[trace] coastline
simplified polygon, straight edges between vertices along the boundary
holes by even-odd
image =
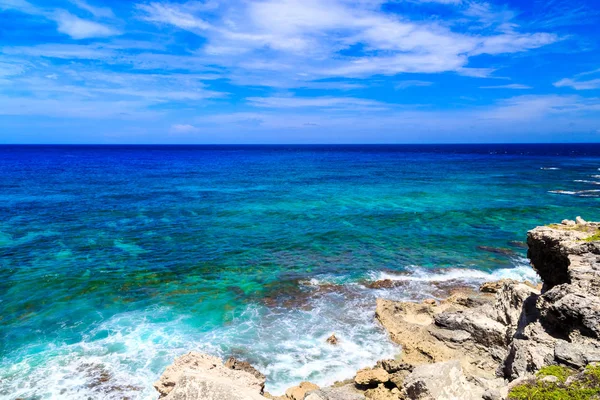
[[[444,300],[429,299],[419,303],[377,299],[376,317],[402,351],[395,359],[381,360],[374,366],[357,371],[354,378],[323,388],[306,381],[288,389],[284,396],[273,396],[264,391],[265,376],[248,364],[231,358],[225,365],[217,358],[211,358],[208,366],[198,361],[209,357],[196,352],[179,357],[155,385],[163,400],[205,399],[345,400],[358,399],[392,400],[407,399],[507,399],[509,391],[536,384],[535,373],[548,366],[564,366],[573,370],[591,368],[600,360],[600,300],[595,292],[600,285],[600,245],[598,235],[600,224],[587,222],[578,217],[576,221],[565,220],[561,223],[533,229],[528,234],[528,256],[544,285],[539,285],[507,279],[483,284],[478,292],[459,287]],[[250,379],[250,383],[240,384],[240,379]],[[380,285],[394,284],[382,279]]]

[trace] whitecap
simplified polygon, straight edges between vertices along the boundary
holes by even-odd
[[[584,180],[575,180],[574,182],[590,184],[596,185],[600,185],[600,182],[596,181]]]
[[[560,170],[560,168],[556,167],[542,167],[539,169],[544,170]]]

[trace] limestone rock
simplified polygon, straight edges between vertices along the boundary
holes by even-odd
[[[259,381],[263,382],[263,388],[260,390],[264,389],[264,383],[266,379],[265,375],[260,372],[249,363],[244,361],[240,361],[233,357],[230,357],[225,363],[225,367],[234,370],[238,370],[247,372],[251,374],[256,377]]]
[[[411,374],[405,379],[403,391],[406,397],[410,399],[446,400],[463,399],[461,400],[481,399],[484,392],[483,389],[472,384],[467,380],[458,361],[451,361],[442,363],[428,364],[417,366]]]
[[[265,398],[256,392],[246,387],[235,385],[230,379],[220,378],[211,375],[207,375],[200,373],[186,373],[181,375],[173,389],[165,396],[159,397],[164,400],[265,400]]]
[[[377,385],[381,383],[384,383],[389,381],[390,376],[388,372],[381,368],[366,368],[358,371],[354,379],[355,383],[360,386],[366,386]]]
[[[387,389],[382,383],[375,388],[369,389],[365,391],[365,398],[372,400],[399,400],[401,395],[399,388]]]
[[[302,382],[297,386],[295,386],[286,390],[286,397],[292,400],[304,400],[306,394],[311,391],[318,390],[320,387],[310,382]]]
[[[265,381],[248,372],[240,370],[235,370],[225,367],[220,358],[196,352],[191,352],[176,359],[173,364],[166,368],[162,376],[154,385],[159,394],[161,399],[170,400],[244,400],[265,399],[261,395]]]
[[[600,361],[600,344],[595,341],[586,341],[581,339],[573,342],[568,342],[560,339],[556,344],[554,350],[554,354],[555,360],[562,363],[573,367],[580,368],[585,366],[590,363]]]
[[[393,359],[386,359],[377,361],[376,368],[380,368],[384,369],[388,373],[392,374],[399,371],[411,371],[415,368],[413,365],[400,361]]]
[[[503,287],[505,283],[515,283],[517,282],[511,279],[503,279],[503,280],[488,282],[484,282],[484,283],[480,285],[479,289],[481,292],[488,293],[496,293]]]
[[[577,225],[582,225],[584,226],[588,224],[584,219],[579,216],[577,216],[575,221]]]
[[[339,386],[330,387],[308,392],[308,393],[304,400],[365,400],[364,394],[355,389],[353,385],[345,385]]]
[[[326,339],[326,342],[332,345],[337,345],[338,343],[338,338],[334,335],[336,334],[332,334],[331,336]]]
[[[435,323],[447,329],[456,330],[460,330],[468,332],[477,342],[487,346],[496,345],[500,346],[505,345],[506,337],[506,327],[500,323],[485,315],[476,310],[470,310],[466,311],[461,311],[453,313],[442,313],[435,316]]]
[[[405,370],[401,370],[390,374],[390,377],[389,382],[390,382],[395,386],[399,388],[402,388],[405,380],[408,375],[409,375],[411,371]]]

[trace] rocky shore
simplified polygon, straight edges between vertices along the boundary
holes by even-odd
[[[403,349],[397,359],[382,360],[372,367],[359,370],[353,379],[322,389],[308,381],[287,390],[284,396],[276,397],[264,392],[265,376],[247,363],[231,358],[224,363],[218,358],[193,352],[178,358],[155,384],[161,400],[251,400],[258,399],[295,400],[326,400],[475,399],[498,400],[502,399],[575,398],[600,398],[600,370],[595,363],[600,361],[600,223],[589,223],[578,217],[575,221],[566,220],[561,223],[535,228],[527,233],[528,257],[544,284],[537,286],[533,283],[508,280],[484,283],[478,291],[462,289],[456,291],[443,301],[430,300],[420,303],[377,300],[376,318]],[[330,337],[330,345],[336,345],[337,338]]]

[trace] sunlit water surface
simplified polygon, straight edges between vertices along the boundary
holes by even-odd
[[[0,147],[0,398],[54,398],[155,399],[152,383],[175,357],[191,350],[246,359],[268,375],[267,390],[276,394],[304,379],[323,384],[351,377],[354,370],[399,352],[373,318],[376,297],[417,300],[442,295],[445,288],[507,277],[537,279],[526,261],[522,243],[528,228],[577,216],[600,220],[600,145],[491,145],[467,146],[91,147]],[[366,283],[385,278],[403,281],[393,289],[369,290]],[[340,338],[340,346],[330,346],[324,340],[333,332]]]

